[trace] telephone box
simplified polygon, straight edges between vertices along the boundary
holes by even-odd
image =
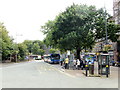
[[[109,60],[109,54],[100,54],[98,60],[98,73],[101,75],[106,75],[107,78],[109,73],[110,74]]]

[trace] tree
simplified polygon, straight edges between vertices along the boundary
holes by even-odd
[[[106,29],[107,31],[107,38],[113,42],[117,41],[118,37],[116,34],[117,33],[118,33],[120,29],[120,25],[117,25],[114,23],[115,22],[109,19],[114,18],[112,17],[101,8],[102,9],[97,10],[97,14],[95,18],[94,30],[95,34],[94,32],[95,36],[94,34],[95,40],[100,39],[101,39],[105,40],[106,36]]]
[[[38,49],[38,50],[37,54],[43,56],[45,52],[46,51],[42,49]]]
[[[28,49],[29,53],[33,53],[32,52],[33,41],[29,40],[25,40],[23,43],[27,46],[27,51]]]
[[[2,54],[2,60],[5,60],[9,58],[11,53],[12,53],[12,42],[13,44],[12,40],[8,34],[8,32],[6,28],[3,23],[0,23],[0,50]]]
[[[19,58],[17,59],[24,60],[25,56],[29,54],[28,53],[27,46],[25,44],[21,43],[19,43],[18,46],[18,51],[19,49],[18,56]]]
[[[52,55],[53,54],[57,53],[58,50],[56,49],[51,48],[49,51]]]
[[[39,55],[43,55],[45,51],[42,49],[40,49],[40,47],[38,43],[34,43],[34,45],[32,47],[32,53],[35,54]]]
[[[41,49],[44,47],[44,43],[41,41],[39,40],[35,40],[34,39],[33,44],[37,43]]]
[[[113,20],[112,22],[111,20],[107,25],[108,31],[107,29],[108,33],[108,40],[109,38],[112,42],[116,42],[118,40],[119,36],[120,35],[115,34],[119,32],[120,32],[119,29],[120,31],[120,25],[114,24]]]
[[[34,43],[34,44],[32,48],[32,53],[34,54],[38,54],[40,47],[38,44],[39,43]]]
[[[43,41],[46,45],[47,47],[51,45],[53,46],[54,42],[54,40],[52,40],[52,31],[54,30],[53,26],[54,28],[55,20],[53,21],[48,20],[47,24],[46,22],[44,26],[41,26],[41,30],[46,36],[46,37]],[[53,42],[53,43],[52,44],[52,42]]]
[[[93,45],[95,44],[95,40],[104,38],[105,41],[106,33],[105,29],[107,26],[108,32],[108,39],[114,40],[113,41],[117,39],[116,32],[118,32],[118,27],[114,24],[108,21],[108,20],[110,17],[110,15],[106,13],[105,12],[103,9],[99,9],[97,10],[94,6],[80,5],[76,5],[74,4],[69,7],[63,12],[61,13],[56,17],[54,21],[48,21],[43,27],[42,25],[42,30],[45,35],[46,33],[46,37],[44,41],[47,45],[52,46],[55,48],[59,48],[61,50],[65,50],[63,51],[70,50],[76,50],[77,54],[77,58],[80,59],[80,54],[81,50],[88,48],[92,49]],[[106,23],[106,27],[105,25]],[[112,35],[111,33],[112,31]]]
[[[27,49],[29,52],[30,53],[41,55],[42,55],[46,52],[43,50],[44,44],[42,41],[38,40],[30,41],[32,40],[26,40],[23,42],[27,47]]]
[[[60,15],[56,17],[55,21],[52,22],[55,24],[51,24],[53,25],[48,28],[52,31],[48,30],[46,40],[44,41],[49,41],[49,45],[50,44],[60,49],[61,50],[71,50],[75,49],[77,53],[77,58],[80,59],[80,52],[84,47],[88,47],[92,45],[94,41],[93,42],[94,38],[95,37],[91,37],[93,36],[91,31],[90,30],[92,26],[91,25],[92,21],[93,21],[92,19],[93,17],[90,18],[89,14],[95,14],[94,10],[95,12],[96,8],[91,6],[89,7],[85,5],[77,5],[73,4],[73,5],[67,8],[66,11],[63,12],[59,14]],[[46,23],[46,27],[48,27],[47,25]],[[89,41],[89,45],[88,45],[87,41],[88,43]],[[86,40],[87,42],[85,42]],[[49,22],[48,23],[49,25]]]

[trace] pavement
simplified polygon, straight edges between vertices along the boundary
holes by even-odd
[[[27,60],[16,62],[12,62],[0,63],[0,68],[9,66],[13,66],[14,63],[14,65],[17,64],[27,62],[34,61],[32,59],[28,61],[29,60]]]
[[[62,66],[58,65],[53,65],[54,67],[58,69],[62,72],[66,73],[72,76],[79,77],[86,77],[85,74],[82,73],[85,73],[85,70],[79,70],[67,69],[63,69]],[[119,77],[118,74],[118,68],[120,67],[110,66],[110,71],[109,78],[118,78]],[[99,75],[98,72],[98,64],[96,61],[94,64],[94,76],[92,77],[96,77],[96,78],[100,76],[102,79],[103,77],[106,78],[106,75]],[[89,70],[88,72],[88,77],[89,75],[92,76],[89,74]]]

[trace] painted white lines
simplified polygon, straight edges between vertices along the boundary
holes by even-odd
[[[64,69],[58,69],[53,66],[52,66],[55,70],[60,72],[61,73],[73,78],[75,78],[75,76],[71,75],[67,73],[66,73]]]

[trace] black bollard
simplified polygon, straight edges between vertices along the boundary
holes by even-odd
[[[85,65],[86,69],[86,78],[88,75],[88,65]]]
[[[108,77],[109,71],[108,73],[109,69],[109,67],[110,66],[106,65],[106,75],[107,79]]]

